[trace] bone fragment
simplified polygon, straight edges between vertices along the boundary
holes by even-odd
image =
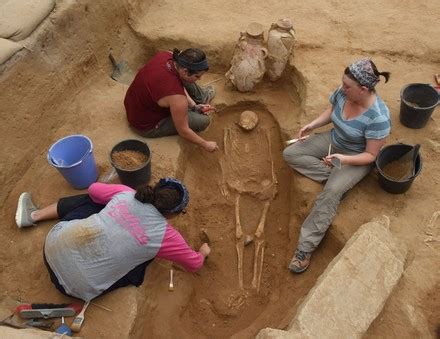
[[[246,246],[253,242],[254,238],[254,236],[252,235],[245,235],[244,244],[244,246]]]

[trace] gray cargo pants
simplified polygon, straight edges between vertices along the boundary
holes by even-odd
[[[301,226],[297,249],[306,252],[313,252],[322,240],[335,215],[343,194],[349,190],[354,186],[370,172],[372,165],[355,166],[347,165],[343,165],[341,169],[326,166],[321,159],[328,154],[329,145],[331,141],[330,131],[319,134],[316,134],[302,142],[298,142],[286,148],[283,152],[283,156],[288,165],[298,172],[315,181],[322,182],[326,182],[323,191],[319,194],[311,211]],[[348,152],[337,148],[332,145],[332,153],[351,154]]]
[[[156,127],[150,130],[146,131],[141,131],[133,128],[137,133],[144,137],[149,138],[154,138],[167,136],[174,135],[178,134],[171,116],[161,120]],[[189,126],[193,131],[198,132],[205,130],[208,126],[210,122],[209,116],[194,111],[188,108],[188,122]],[[195,83],[191,84],[185,84],[185,87],[188,93],[193,99],[197,104],[207,96],[206,90],[202,88]]]

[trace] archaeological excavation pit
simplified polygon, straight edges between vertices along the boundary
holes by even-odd
[[[247,102],[230,106],[222,110],[215,118],[205,136],[213,140],[222,140],[221,150],[211,155],[195,152],[193,146],[185,149],[182,161],[181,175],[191,192],[191,203],[187,214],[175,224],[188,235],[194,246],[200,246],[199,233],[205,229],[212,243],[212,253],[209,257],[203,272],[192,277],[183,272],[177,271],[177,287],[172,296],[164,296],[168,300],[178,295],[179,302],[172,305],[175,313],[172,317],[174,326],[172,333],[178,336],[228,337],[233,335],[248,337],[256,335],[259,329],[267,327],[281,328],[287,325],[295,311],[295,303],[305,296],[328,263],[337,253],[341,246],[335,239],[323,243],[319,257],[309,273],[295,279],[286,268],[290,260],[297,231],[289,232],[290,206],[295,204],[295,193],[282,188],[290,186],[290,173],[282,158],[282,138],[277,124],[269,111],[259,102]],[[137,321],[144,322],[145,334],[155,328],[154,323],[171,311],[154,303],[154,311],[148,299],[161,298],[147,296],[146,309],[147,318],[140,315]],[[250,132],[241,130],[237,125],[240,113],[251,109],[259,115],[259,122],[256,128]],[[242,236],[237,238],[237,216],[241,226]],[[158,328],[154,334],[160,336],[164,328]],[[161,284],[157,281],[151,283],[150,287]],[[263,92],[261,96],[270,96],[270,92]],[[158,293],[164,289],[155,287]],[[258,234],[258,226],[263,226]],[[238,269],[241,261],[242,270]],[[163,279],[163,273],[158,280]]]
[[[212,252],[202,270],[194,274],[187,273],[165,261],[157,260],[149,266],[143,286],[123,288],[101,297],[88,309],[85,324],[79,334],[86,338],[182,338],[217,337],[253,338],[264,328],[285,330],[322,273],[360,226],[378,215],[387,214],[391,221],[390,231],[408,247],[410,253],[404,276],[365,335],[369,337],[394,337],[398,336],[429,337],[440,320],[434,299],[440,289],[434,267],[439,258],[437,229],[426,221],[436,210],[440,198],[435,164],[439,162],[438,121],[435,116],[423,131],[408,130],[399,125],[399,91],[402,84],[416,81],[428,83],[433,73],[438,72],[438,36],[433,30],[440,10],[433,0],[426,2],[434,14],[410,4],[403,4],[396,10],[392,4],[381,4],[390,16],[377,17],[376,8],[357,1],[343,8],[331,1],[321,0],[311,5],[296,1],[288,4],[271,1],[256,1],[255,7],[226,0],[221,8],[215,3],[179,3],[147,1],[76,1],[58,0],[49,14],[29,37],[17,42],[23,46],[0,66],[2,158],[0,200],[2,204],[0,242],[1,296],[24,302],[65,303],[75,301],[60,294],[52,285],[42,259],[43,241],[54,222],[45,222],[31,229],[18,230],[13,219],[20,192],[30,191],[39,205],[48,205],[62,196],[77,194],[47,161],[47,150],[57,140],[70,134],[83,134],[91,139],[100,177],[108,176],[110,169],[109,152],[121,140],[138,138],[127,125],[123,101],[128,85],[110,79],[113,69],[109,53],[136,72],[156,51],[196,46],[206,50],[211,70],[201,79],[201,84],[212,83],[217,93],[213,103],[217,108],[210,127],[201,136],[218,143],[220,150],[210,154],[176,137],[145,140],[151,150],[151,181],[168,176],[178,177],[186,183],[191,194],[188,212],[171,221],[194,249],[201,245],[200,233],[204,230],[211,240]],[[368,54],[393,73],[392,82],[380,86],[380,93],[390,107],[393,121],[393,132],[389,142],[421,143],[424,160],[423,173],[407,194],[390,198],[377,184],[374,172],[353,189],[342,203],[330,230],[314,255],[311,266],[305,274],[295,276],[286,269],[295,249],[299,229],[322,186],[294,173],[282,159],[284,141],[295,137],[299,128],[314,118],[328,103],[327,97],[339,84],[344,67],[361,53]],[[252,21],[262,23],[266,31],[277,18],[292,17],[297,37],[294,53],[282,78],[274,83],[266,79],[251,92],[239,93],[226,84],[225,77],[239,33]],[[237,124],[242,111],[254,111],[260,119],[254,130],[244,132]],[[412,13],[406,25],[397,25],[393,20],[403,13]],[[174,269],[174,292],[168,290],[170,268]],[[422,48],[414,48],[420,40]],[[364,26],[372,31],[366,35]],[[373,23],[364,21],[374,17]]]

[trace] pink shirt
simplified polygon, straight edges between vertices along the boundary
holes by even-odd
[[[188,272],[195,272],[203,266],[204,258],[200,253],[191,249],[180,233],[169,224],[167,226],[164,237],[162,241],[160,249],[157,254],[157,257],[172,261],[184,267]],[[113,196],[119,193],[129,191],[134,192],[134,190],[127,186],[119,184],[115,184],[93,183],[88,189],[89,196],[94,202],[105,205],[110,201]]]

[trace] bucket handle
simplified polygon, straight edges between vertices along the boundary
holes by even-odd
[[[85,153],[82,157],[81,159],[80,159],[75,163],[68,166],[64,166],[62,165],[62,161],[60,162],[50,156],[50,148],[49,151],[47,154],[47,159],[49,163],[50,164],[56,167],[61,168],[70,168],[74,167],[78,165],[88,156],[93,152],[93,145],[90,139],[86,136],[83,137],[87,138],[90,143],[90,150]]]
[[[432,83],[427,83],[423,85],[426,85],[431,87],[437,92],[438,96],[438,99],[437,104],[433,105],[435,106],[439,106],[440,104],[440,87],[437,87],[431,84]],[[411,85],[410,83],[402,88],[400,92],[401,100],[407,104],[407,103],[403,97],[403,92],[407,87]]]
[[[431,84],[426,84],[429,85],[433,88],[433,89],[437,91],[438,97],[438,101],[436,106],[439,106],[440,104],[440,86],[435,86]]]

